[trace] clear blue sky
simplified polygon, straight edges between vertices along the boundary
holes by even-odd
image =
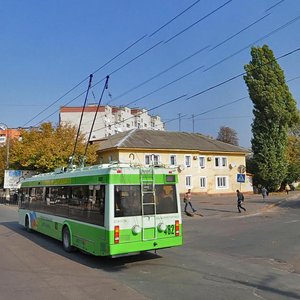
[[[112,99],[105,93],[102,104],[125,105],[142,97],[142,99],[131,105],[150,109],[163,103],[183,95],[188,94],[179,100],[150,112],[154,114],[159,114],[166,123],[167,130],[179,130],[179,120],[167,122],[182,113],[181,131],[193,132],[192,114],[197,115],[194,119],[194,131],[216,137],[220,126],[229,126],[237,131],[241,146],[249,147],[251,138],[252,101],[248,98],[227,106],[227,104],[248,95],[242,76],[187,101],[186,98],[224,81],[243,72],[243,66],[250,61],[250,45],[261,46],[267,43],[278,57],[300,47],[300,18],[262,40],[257,41],[300,15],[300,0],[233,0],[219,9],[227,0],[202,0],[153,35],[151,34],[194,3],[197,0],[117,0],[104,1],[96,0],[32,1],[1,0],[0,9],[0,53],[1,123],[5,123],[10,127],[33,126],[47,120],[58,122],[58,109],[87,89],[87,80],[58,102],[57,100],[74,86],[140,38],[147,35],[128,50],[94,74],[94,84],[110,73],[109,88]],[[300,100],[300,67],[300,50],[278,61],[285,73],[286,80],[295,79],[287,82],[299,108]],[[92,89],[96,99],[90,94],[89,103],[98,101],[103,85],[102,81]],[[119,96],[158,74],[161,75],[120,97]],[[68,105],[82,105],[85,97],[81,96]],[[168,71],[163,72],[203,48],[206,48]],[[55,101],[57,102],[34,120],[29,121]],[[173,39],[169,39],[194,23],[196,24]],[[177,80],[200,66],[204,67],[181,79]],[[204,70],[226,58],[229,58],[208,70]],[[127,65],[123,66],[142,53],[145,53]],[[230,37],[233,37],[214,49],[212,49]],[[153,50],[145,51],[160,42]],[[250,25],[250,27],[237,35],[237,33]],[[204,17],[217,9],[218,10],[200,21]],[[153,92],[167,84],[166,88]],[[223,105],[221,109],[213,109]]]

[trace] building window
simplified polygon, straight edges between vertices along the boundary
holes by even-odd
[[[216,179],[216,188],[219,189],[227,189],[228,187],[228,177],[226,176],[217,176]]]
[[[158,155],[151,154],[153,155],[145,155],[145,165],[149,165],[153,164],[154,165],[158,165],[160,162],[160,156]]]
[[[186,175],[185,178],[185,185],[187,189],[192,188],[192,176],[190,175]]]
[[[225,157],[215,157],[215,167],[222,168],[227,167],[227,158]]]
[[[205,169],[205,157],[203,156],[199,156],[199,167],[203,169],[204,167]]]
[[[173,166],[177,165],[176,155],[170,155],[170,165],[175,165]]]
[[[200,184],[200,188],[206,188],[206,177],[200,177],[199,184]]]
[[[189,155],[185,155],[185,167],[189,168],[190,166],[191,168],[191,156]]]

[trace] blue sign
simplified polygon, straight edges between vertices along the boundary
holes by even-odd
[[[245,181],[245,174],[240,174],[242,173],[238,174],[237,175],[237,182],[239,182],[244,183]]]

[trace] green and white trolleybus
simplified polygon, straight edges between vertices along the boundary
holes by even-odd
[[[179,193],[177,186],[178,182],[178,175],[175,168],[161,167],[142,167],[118,163],[114,164],[106,164],[67,170],[61,168],[52,173],[39,174],[24,180],[21,185],[19,208],[19,223],[29,231],[34,230],[52,237],[61,241],[65,250],[69,252],[76,248],[98,256],[115,256],[182,245],[182,224]]]

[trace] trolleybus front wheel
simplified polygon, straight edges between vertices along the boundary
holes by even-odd
[[[31,232],[31,230],[29,226],[29,218],[26,214],[25,221],[25,228],[27,232]]]
[[[72,245],[71,247],[71,241],[70,234],[69,230],[67,226],[66,225],[63,229],[62,236],[62,241],[63,247],[66,252],[72,252],[74,249]]]

